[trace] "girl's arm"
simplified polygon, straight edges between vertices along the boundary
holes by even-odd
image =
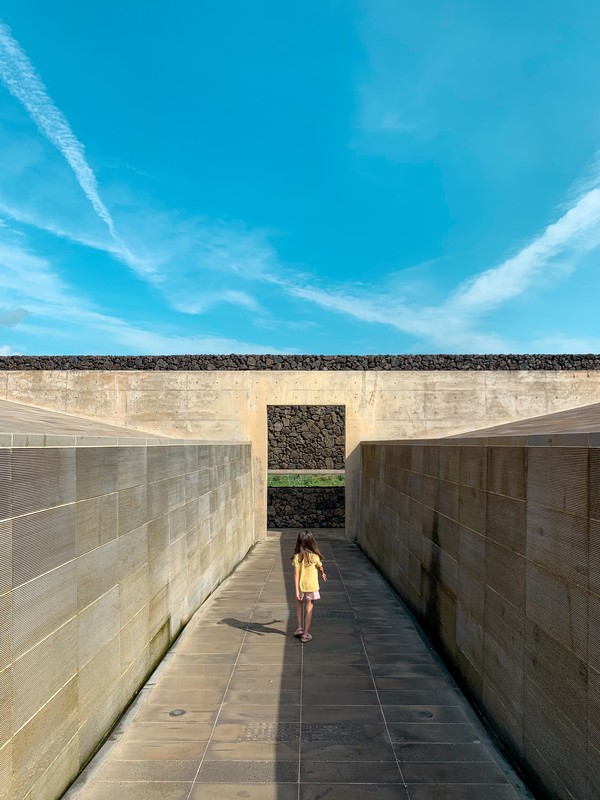
[[[321,565],[319,568],[320,573],[323,580],[325,582],[327,581],[327,577],[326,575],[323,567],[322,564]]]
[[[295,565],[294,570],[294,579],[295,591],[296,599],[299,601],[301,598],[301,594],[299,588],[299,567]]]

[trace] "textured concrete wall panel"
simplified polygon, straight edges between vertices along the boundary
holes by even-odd
[[[10,664],[12,660],[12,593],[0,594],[0,671],[5,670]]]
[[[527,505],[524,501],[507,496],[488,493],[487,498],[485,536],[498,544],[525,556],[526,550]]]
[[[359,543],[406,600],[439,647],[455,674],[474,698],[541,795],[564,800],[596,800],[600,757],[600,519],[600,458],[597,450],[580,447],[581,436],[560,447],[540,432],[528,447],[506,445],[498,438],[476,446],[465,437],[438,443],[370,443],[362,447],[363,469]],[[406,540],[409,558],[400,560],[397,540]]]
[[[526,580],[526,603],[527,617],[559,642],[587,661],[588,643],[588,592],[582,589],[580,585],[566,582],[552,573],[540,569],[534,564],[528,562]]]
[[[17,516],[40,510],[72,503],[75,499],[75,448],[23,448],[12,450],[12,475],[11,479],[12,499],[12,515]]]
[[[478,489],[485,489],[487,481],[487,448],[476,446],[465,446],[460,449],[459,464],[459,482],[463,485],[472,487]]]
[[[524,746],[525,756],[533,773],[543,777],[544,787],[548,793],[553,792],[558,797],[588,798],[588,771],[587,746],[579,730],[569,719],[562,715],[549,698],[532,682],[527,679],[524,694]]]
[[[498,446],[487,448],[488,456],[487,474],[488,478],[487,487],[489,492],[520,499],[524,499],[526,495],[526,489],[527,449],[520,447],[506,447]]]
[[[16,587],[41,575],[75,558],[76,548],[75,503],[60,506],[13,518],[12,523],[12,584]]]
[[[66,624],[57,629],[13,662],[13,698],[12,710],[13,732],[18,731],[46,704],[48,700],[76,675],[78,667],[78,628],[76,619],[72,619]]]
[[[11,453],[9,449],[0,450],[0,520],[8,518],[12,515],[12,498],[11,475]]]
[[[119,603],[119,586],[114,586],[107,592],[82,610],[78,615],[79,637],[79,665],[81,669],[99,653],[105,648],[106,643],[112,640],[118,635],[120,626]]]
[[[484,534],[486,529],[486,513],[487,495],[485,491],[461,484],[459,488],[458,515],[458,521],[463,525],[480,534]]]
[[[587,448],[548,448],[530,448],[528,459],[528,477],[527,494],[528,502],[554,509],[562,510],[588,518],[588,462],[589,452]]]
[[[17,503],[2,508],[16,513],[0,522],[0,705],[7,713],[0,714],[0,775],[4,776],[1,795],[14,800],[35,797],[44,800],[59,796],[90,756],[189,617],[243,557],[254,539],[250,445],[153,445],[101,447],[96,437],[93,447],[34,447],[0,450],[0,472],[14,480],[7,490]],[[211,516],[210,495],[215,500]]]
[[[589,576],[588,533],[589,520],[584,516],[577,516],[550,508],[529,503],[527,517],[527,556],[529,560],[546,570],[561,576],[567,581],[578,583],[587,589]]]
[[[5,709],[10,708],[12,689],[12,675],[10,669],[5,669],[0,672],[0,708]],[[6,743],[11,739],[11,719],[10,714],[4,713],[0,717],[0,748],[3,748]],[[7,781],[4,786],[9,785],[9,781]]]
[[[17,659],[45,637],[47,631],[56,630],[77,614],[77,596],[76,563],[74,560],[14,589],[12,596],[12,657]]]
[[[107,448],[75,448],[76,477],[76,499],[79,500],[106,495],[117,490],[117,471],[120,453],[118,448],[105,447]]]
[[[78,685],[77,678],[73,677],[40,708],[39,712],[18,730],[13,729],[12,746],[12,784],[10,797],[19,798],[24,796],[54,763],[59,763],[64,749],[77,735],[78,721]],[[44,797],[46,789],[40,784],[40,797]],[[75,770],[70,777],[75,778]],[[47,735],[52,730],[52,736]]]
[[[115,539],[118,535],[117,513],[118,499],[118,494],[116,492],[77,502],[75,509],[76,537],[76,555],[81,556],[90,551]]]
[[[0,595],[10,590],[13,582],[12,569],[12,520],[4,520],[0,522]]]

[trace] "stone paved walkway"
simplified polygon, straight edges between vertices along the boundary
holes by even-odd
[[[289,561],[295,539],[286,534],[259,543],[235,572],[199,611],[101,752],[66,795],[69,800],[238,800],[359,800],[376,796],[380,800],[513,800],[530,796],[496,749],[434,653],[423,640],[397,597],[355,546],[342,538],[341,532],[318,535],[329,579],[315,608],[312,642],[303,645],[291,635],[295,627],[292,572]]]

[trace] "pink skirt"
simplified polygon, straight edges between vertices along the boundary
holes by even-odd
[[[317,591],[302,593],[301,598],[302,596],[302,600],[307,599],[312,600],[316,600],[320,599],[320,593],[317,589]]]

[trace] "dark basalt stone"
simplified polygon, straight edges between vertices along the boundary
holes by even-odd
[[[343,528],[345,524],[345,487],[268,487],[267,523],[268,529],[280,529],[306,527],[311,528]]]
[[[150,370],[154,371],[217,370],[313,370],[332,371],[353,370],[360,371],[375,370],[416,371],[465,370],[507,371],[526,370],[560,370],[583,371],[600,370],[600,354],[493,354],[483,355],[471,354],[375,355],[236,355],[189,355],[138,356],[25,356],[0,356],[0,370]]]

